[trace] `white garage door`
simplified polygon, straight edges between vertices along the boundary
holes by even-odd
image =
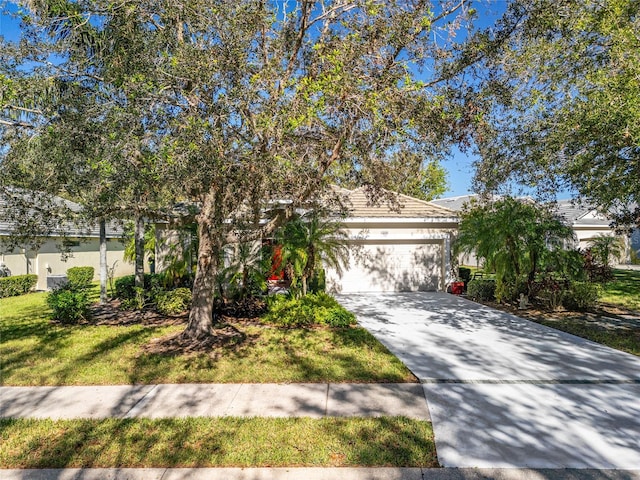
[[[327,272],[327,288],[332,291],[340,293],[373,292],[418,291],[434,291],[439,289],[442,265],[442,243],[400,243],[396,241],[389,242],[363,243],[352,245],[349,265],[345,268],[341,277],[334,271]]]

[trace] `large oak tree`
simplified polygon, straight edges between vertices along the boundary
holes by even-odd
[[[146,139],[152,174],[162,173],[161,183],[177,198],[197,204],[199,248],[191,312],[183,338],[198,341],[212,333],[215,284],[224,245],[268,234],[300,208],[324,195],[324,202],[341,203],[326,185],[338,175],[368,186],[372,201],[391,201],[380,187],[394,187],[399,178],[393,172],[421,171],[397,161],[406,153],[428,165],[466,136],[477,112],[466,107],[464,68],[444,68],[451,61],[455,35],[470,26],[475,13],[464,0],[302,0],[298,1],[236,0],[171,0],[130,2],[39,0],[30,3],[34,19],[44,23],[50,32],[62,25],[65,34],[47,38],[54,45],[88,44],[92,47],[73,51],[95,59],[83,78],[89,84],[103,67],[116,78],[107,84],[124,90],[122,111],[134,115],[139,105],[138,122]],[[114,50],[110,40],[130,37],[129,46]],[[56,67],[59,72],[74,56],[62,56]],[[114,125],[114,146],[124,133]],[[117,83],[118,67],[127,81]],[[124,176],[125,184],[137,185],[131,178]],[[100,91],[106,84],[98,82],[95,87]],[[421,181],[410,188],[423,188]],[[25,77],[27,83],[38,79]]]

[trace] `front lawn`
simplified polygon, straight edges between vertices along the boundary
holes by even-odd
[[[72,420],[0,420],[0,437],[3,447],[0,451],[0,468],[42,468],[229,467],[336,467],[357,466],[438,467],[432,428],[429,422],[399,417],[369,418],[284,419],[276,418],[220,418]]]
[[[616,305],[635,311],[640,312],[640,270],[630,270],[614,269],[614,281],[608,283],[604,285],[603,292],[600,298],[601,302],[609,304]]]
[[[179,333],[185,324],[157,323],[146,325],[61,325],[50,321],[44,292],[22,296],[0,299],[0,357],[2,361],[0,385],[85,385],[179,383],[229,383],[320,382],[415,382],[415,378],[407,368],[372,336],[363,329],[356,327],[340,329],[321,328],[305,329],[288,329],[251,323],[235,323],[231,325],[243,334],[244,341],[205,352],[173,354],[154,353],[148,347],[153,339]]]

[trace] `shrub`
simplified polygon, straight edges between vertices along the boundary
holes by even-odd
[[[135,275],[127,275],[129,276],[124,276],[115,280],[115,296],[122,300],[130,300],[136,298],[138,295],[135,288]],[[161,274],[144,274],[144,291],[149,293],[152,297],[155,291],[156,292],[164,290],[163,278]]]
[[[186,310],[190,305],[192,297],[191,291],[186,288],[178,288],[173,290],[161,292],[157,294],[155,299],[157,312],[167,315],[173,315],[178,314]]]
[[[495,280],[491,279],[476,279],[470,281],[468,285],[467,295],[471,298],[475,300],[484,300],[489,301],[495,299],[496,284]]]
[[[37,275],[33,274],[28,274],[26,275],[19,275],[8,277],[0,277],[0,298],[20,295],[25,294],[34,289],[37,283]]]
[[[76,289],[67,284],[51,292],[47,297],[47,304],[52,310],[52,318],[66,324],[72,324],[90,317],[90,312],[89,308],[90,303],[86,289]]]
[[[471,279],[471,269],[466,267],[459,267],[458,270],[458,275],[461,280],[465,282],[465,286]]]
[[[525,277],[520,277],[515,279],[505,280],[501,282],[496,282],[495,297],[498,302],[512,302],[518,300],[521,294],[527,295],[529,291],[526,279]]]
[[[355,316],[346,310],[331,296],[325,293],[318,293],[304,296],[300,298],[296,298],[289,296],[278,295],[268,298],[268,312],[263,318],[264,322],[286,327],[305,327],[315,325],[323,325],[335,327],[346,327],[356,323]]]
[[[590,309],[595,307],[601,292],[601,286],[597,284],[586,282],[573,282],[565,293],[563,299],[563,304],[567,309],[580,311]]]
[[[66,273],[69,284],[72,288],[77,289],[81,289],[88,288],[93,280],[94,274],[94,267],[88,266],[82,267],[74,267],[67,269]]]
[[[348,311],[341,306],[339,307],[334,307],[328,310],[326,320],[326,322],[329,326],[337,328],[345,328],[351,325],[356,323],[356,319],[354,314]]]
[[[133,295],[128,298],[123,298],[121,301],[121,308],[127,310],[142,310],[145,306],[147,302],[147,296],[145,290],[142,288],[133,286],[132,289]]]
[[[542,286],[537,293],[537,300],[545,307],[551,310],[555,310],[560,307],[563,303],[564,298],[567,290],[563,288],[556,288],[550,285]]]

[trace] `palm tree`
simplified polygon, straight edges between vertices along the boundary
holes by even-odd
[[[507,197],[491,203],[473,206],[462,213],[456,247],[460,252],[467,253],[475,252],[477,257],[484,259],[486,267],[496,272],[496,281],[498,288],[503,285],[532,284],[543,262],[563,240],[573,238],[573,230],[563,223],[549,211],[531,202]]]
[[[596,237],[592,238],[588,243],[592,253],[593,257],[603,265],[609,268],[615,259],[620,259],[624,252],[624,244],[620,238],[612,235],[601,234]]]
[[[346,245],[347,236],[341,223],[329,217],[324,217],[320,212],[312,211],[291,221],[284,226],[277,238],[282,247],[282,257],[283,263],[288,270],[294,287],[300,278],[302,295],[306,295],[308,290],[308,282],[316,270],[322,266],[335,268],[339,273],[348,258],[348,249]]]

